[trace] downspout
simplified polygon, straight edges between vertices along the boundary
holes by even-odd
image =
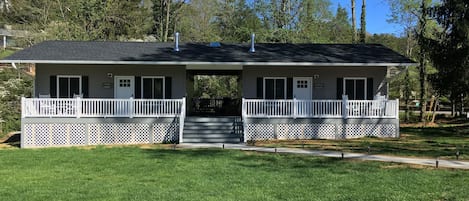
[[[11,64],[14,69],[18,69],[15,63],[13,61]]]

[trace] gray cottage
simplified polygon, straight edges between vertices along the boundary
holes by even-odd
[[[22,98],[22,147],[76,146],[81,145],[206,142],[231,143],[240,143],[252,140],[283,139],[339,139],[369,136],[386,137],[399,137],[398,100],[388,100],[388,83],[394,69],[401,69],[416,63],[382,45],[372,44],[274,44],[264,43],[238,44],[214,43],[180,43],[123,42],[46,41],[18,52],[4,59],[1,63],[31,63],[36,65],[36,75],[34,83],[34,97]],[[224,98],[202,99],[194,96],[194,75],[236,75],[241,95],[240,99]]]

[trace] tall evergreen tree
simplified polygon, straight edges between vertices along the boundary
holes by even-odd
[[[430,58],[438,70],[437,74],[433,79],[435,87],[442,93],[448,94],[453,103],[460,103],[459,112],[462,113],[462,98],[468,94],[469,86],[469,36],[469,2],[466,0],[442,0],[440,5],[437,5],[429,9],[431,17],[437,21],[443,28],[438,34],[436,39],[429,38],[428,36],[422,36],[422,42],[427,45]]]
[[[360,27],[360,42],[362,43],[366,43],[366,0],[362,0],[362,5]]]

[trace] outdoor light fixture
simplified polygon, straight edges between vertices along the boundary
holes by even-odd
[[[107,72],[107,76],[110,78],[114,77],[113,76],[113,74],[109,72],[108,74]]]

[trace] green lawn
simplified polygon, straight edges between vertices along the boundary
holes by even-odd
[[[0,173],[1,179],[0,200],[431,200],[469,200],[467,185],[469,181],[469,171],[412,167],[391,163],[367,162],[297,155],[286,155],[213,149],[184,150],[180,149],[174,150],[161,148],[143,149],[136,147],[98,147],[93,149],[59,148],[28,150],[20,149],[0,150]]]
[[[10,50],[6,49],[8,50],[0,50],[0,59],[1,59],[10,55],[14,53],[16,51]]]
[[[256,142],[256,145],[270,147],[291,147],[321,150],[329,150],[350,152],[367,153],[369,147],[372,154],[378,154],[404,156],[423,157],[450,159],[456,159],[456,151],[460,152],[459,160],[469,160],[469,125],[462,125],[455,125],[442,127],[424,128],[401,127],[400,134],[400,138],[367,138],[343,140],[308,140],[286,141],[272,141]]]

